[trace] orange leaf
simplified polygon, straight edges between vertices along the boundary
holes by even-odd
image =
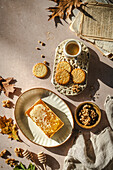
[[[16,124],[13,124],[13,122],[12,118],[7,119],[6,116],[2,116],[4,117],[0,116],[0,125],[1,133],[4,134],[8,134],[9,135],[8,139],[9,138],[16,140],[21,141],[19,137],[18,136],[18,132]]]

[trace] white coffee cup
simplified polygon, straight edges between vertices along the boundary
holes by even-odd
[[[74,39],[70,39],[72,40],[69,40],[65,43],[64,48],[63,50],[66,57],[72,58],[76,57],[75,58],[81,54],[81,48],[82,50],[81,45],[82,44],[78,43],[80,42]]]

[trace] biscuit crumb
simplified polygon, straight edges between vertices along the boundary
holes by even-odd
[[[41,44],[41,46],[45,46],[46,44],[43,42],[42,41],[38,41],[39,44]]]
[[[5,155],[7,151],[5,148],[2,152],[1,150],[0,157],[2,157],[2,159]]]
[[[43,42],[40,43],[42,44],[40,45],[45,46],[45,43]]]
[[[41,58],[45,58],[45,57],[42,53]]]
[[[81,91],[81,88],[77,85],[73,85],[72,88],[73,92],[77,92],[77,93]]]
[[[46,66],[47,62],[44,60],[43,64],[44,63]]]
[[[44,64],[49,66],[49,63],[48,62],[44,60],[43,64],[44,62]]]
[[[39,44],[41,44],[41,41],[38,41]]]
[[[38,47],[36,47],[37,50],[42,50]]]

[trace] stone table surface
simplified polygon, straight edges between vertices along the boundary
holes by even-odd
[[[16,90],[14,94],[10,96],[11,98],[6,97],[3,92],[1,92],[0,99],[0,116],[6,115],[7,118],[12,117],[14,120],[14,108],[10,109],[2,107],[2,101],[9,99],[15,104],[17,99],[20,94],[29,89],[38,87],[42,87],[51,90],[61,97],[67,104],[70,108],[73,115],[77,106],[82,102],[87,101],[92,101],[96,103],[100,108],[102,112],[102,118],[100,124],[91,131],[95,133],[100,131],[108,125],[105,112],[104,105],[105,98],[109,94],[113,95],[113,61],[103,56],[101,52],[94,46],[87,42],[83,42],[89,47],[90,53],[90,61],[89,68],[88,83],[86,89],[80,94],[76,96],[65,96],[59,93],[51,82],[53,66],[54,63],[55,49],[60,42],[66,39],[70,38],[74,38],[79,39],[74,33],[69,30],[69,24],[62,20],[62,23],[55,23],[54,19],[48,22],[48,18],[49,12],[45,9],[50,6],[54,6],[56,4],[47,0],[8,0],[0,0],[0,66],[0,74],[3,78],[12,77],[16,80],[15,87],[16,85]],[[62,170],[63,166],[64,159],[68,151],[72,144],[76,134],[76,130],[73,133],[71,137],[67,142],[60,146],[51,148],[48,148],[34,144],[27,139],[19,129],[19,135],[23,142],[19,142],[14,140],[8,139],[8,136],[0,134],[0,151],[6,149],[12,154],[9,157],[15,158],[23,163],[27,166],[31,162],[24,158],[17,158],[14,152],[14,148],[19,147],[29,150],[37,154],[38,152],[43,151],[47,154],[47,170]],[[32,69],[34,65],[39,62],[43,62],[45,59],[49,64],[48,66],[49,72],[47,77],[43,79],[39,79],[35,77],[32,73]],[[0,169],[8,170],[13,169],[6,164],[4,159],[0,157]],[[38,40],[42,41],[47,45],[43,47],[38,45]],[[76,124],[75,122],[75,129],[80,129]],[[42,50],[36,50],[36,47],[40,47]],[[81,129],[85,133],[89,133],[89,130],[86,131]],[[41,58],[42,53],[46,58]]]

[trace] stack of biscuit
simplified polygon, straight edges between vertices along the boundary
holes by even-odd
[[[82,84],[85,80],[85,73],[82,69],[78,68],[76,68],[72,70],[71,65],[66,61],[60,61],[62,62],[58,63],[56,70],[55,79],[58,84],[62,85],[66,85],[70,80],[70,79],[72,75],[72,81],[76,84]]]

